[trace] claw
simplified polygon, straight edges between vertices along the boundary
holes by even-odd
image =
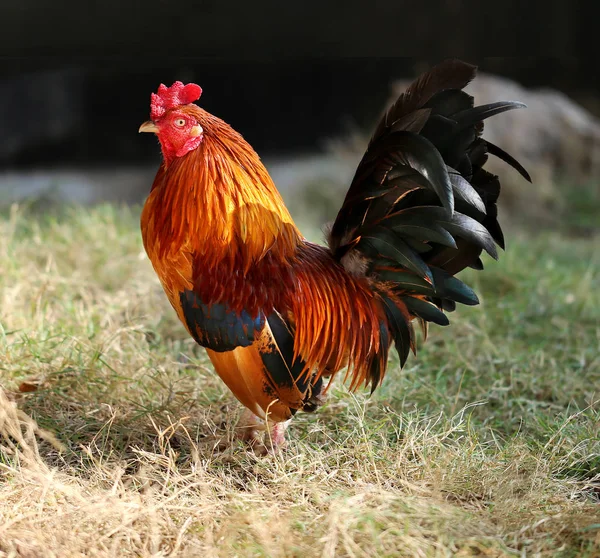
[[[236,427],[235,439],[242,441],[246,444],[258,455],[264,456],[269,453],[274,453],[285,447],[286,443],[285,433],[290,421],[280,422],[265,421],[255,415],[250,411],[245,409],[240,418]]]

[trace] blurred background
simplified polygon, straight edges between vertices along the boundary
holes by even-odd
[[[542,4],[506,2],[491,15],[479,1],[441,0],[425,3],[394,1],[364,2],[348,0],[342,9],[335,3],[261,4],[260,14],[251,2],[181,1],[175,6],[167,1],[89,3],[83,14],[74,2],[54,2],[50,11],[38,0],[2,4],[0,90],[0,206],[26,199],[43,207],[64,201],[88,204],[109,201],[137,204],[143,201],[160,160],[157,142],[136,132],[148,115],[150,94],[160,82],[195,81],[205,89],[200,104],[238,129],[262,156],[293,212],[319,223],[333,218],[377,118],[413,77],[450,54],[479,65],[481,76],[469,87],[479,103],[517,99],[529,104],[527,111],[516,111],[486,122],[486,136],[520,160],[532,174],[534,185],[525,184],[512,169],[502,168],[506,218],[534,226],[561,226],[574,235],[589,235],[600,222],[600,72],[590,71],[595,61],[593,21],[577,2],[550,0]],[[485,57],[484,52],[504,51],[505,57]]]

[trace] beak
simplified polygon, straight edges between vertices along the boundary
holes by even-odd
[[[151,133],[158,133],[158,128],[151,120],[144,122],[140,127],[138,131],[138,133],[146,132]]]

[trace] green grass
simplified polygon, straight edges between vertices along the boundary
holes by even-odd
[[[141,246],[136,212],[104,206],[91,210],[73,208],[43,216],[15,207],[0,218],[0,519],[0,556],[537,556],[600,556],[600,240],[568,240],[555,233],[532,238],[510,233],[508,250],[498,263],[487,261],[485,271],[462,274],[481,296],[481,306],[457,309],[448,328],[432,327],[427,341],[402,372],[393,358],[383,385],[370,399],[365,393],[350,394],[341,383],[332,388],[329,402],[315,415],[298,415],[289,429],[290,446],[280,454],[259,458],[238,445],[223,454],[213,448],[229,437],[240,409],[211,369],[204,352],[189,339],[167,302]]]

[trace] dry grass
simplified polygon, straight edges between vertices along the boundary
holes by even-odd
[[[435,328],[417,360],[411,359],[402,374],[394,360],[383,388],[370,398],[338,388],[317,416],[299,416],[290,430],[291,444],[282,454],[259,459],[239,446],[224,454],[213,450],[220,440],[232,435],[229,426],[238,413],[235,401],[213,374],[202,351],[188,339],[165,299],[141,248],[135,214],[104,206],[93,210],[72,210],[40,218],[16,207],[0,221],[0,557],[151,556],[598,556],[600,552],[600,444],[599,440],[600,244],[592,241],[566,241],[554,236],[514,242],[502,263],[469,278],[483,295],[480,308],[460,308],[450,329]]]

